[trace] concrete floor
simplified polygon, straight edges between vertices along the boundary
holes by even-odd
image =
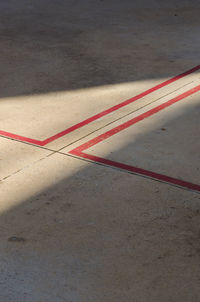
[[[62,0],[53,1],[1,0],[0,8],[0,166],[0,301],[5,302],[122,302],[200,302],[200,226],[200,195],[198,190],[194,191],[155,179],[132,174],[125,170],[99,164],[68,153],[73,149],[145,112],[170,100],[200,84],[200,69],[86,125],[43,145],[38,143],[70,127],[198,65],[200,61],[200,4],[198,0],[167,1],[146,0],[126,1]],[[149,170],[192,183],[200,185],[200,147],[199,136],[200,92],[196,92],[170,107],[87,149],[87,154]],[[32,144],[23,138],[32,138]]]

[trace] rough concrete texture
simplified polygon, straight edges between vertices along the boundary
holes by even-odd
[[[119,118],[117,114],[99,122],[98,128],[89,125],[79,133],[72,134],[42,148],[3,137],[0,140],[0,302],[164,302],[200,302],[200,194],[147,178],[92,163],[70,156],[67,151],[89,139],[85,138],[75,143],[79,139],[100,128],[93,136],[106,131],[106,124]],[[59,0],[55,1],[39,0],[1,0],[0,8],[0,130],[15,132],[40,139],[47,137],[86,117],[88,112],[94,114],[126,99],[170,77],[198,65],[200,61],[200,0],[139,0],[132,1],[104,0]],[[171,175],[200,183],[199,176],[199,104],[200,94],[198,93],[180,106],[176,105],[164,113],[129,130],[90,150],[102,153],[109,158],[154,168],[163,169]],[[184,83],[189,85],[193,79],[191,75]],[[66,124],[62,110],[68,114]],[[194,78],[199,82],[199,71]],[[178,82],[173,91],[180,88]],[[128,114],[127,108],[122,115]]]

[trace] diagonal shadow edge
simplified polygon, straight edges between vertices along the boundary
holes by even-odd
[[[140,175],[144,176],[160,181],[180,187],[200,192],[200,185],[196,184],[169,176],[140,168],[134,166],[128,165],[110,160],[83,152],[93,146],[103,141],[129,127],[155,114],[176,103],[200,91],[200,85],[197,86],[166,102],[126,122],[121,124],[114,128],[94,138],[83,144],[68,152],[70,154],[83,158],[90,160],[90,161],[100,163],[109,166],[117,168]]]

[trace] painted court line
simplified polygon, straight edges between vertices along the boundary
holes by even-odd
[[[122,169],[130,172],[148,177],[171,184],[181,187],[193,190],[200,192],[200,185],[191,183],[186,181],[175,178],[165,175],[133,166],[124,164],[122,163],[109,160],[83,152],[93,146],[103,141],[129,127],[155,114],[176,103],[190,96],[195,93],[200,91],[200,85],[197,86],[166,102],[144,113],[143,113],[136,117],[94,138],[74,149],[68,152],[70,154],[75,155],[82,158],[88,159],[94,162],[96,162],[110,166]]]
[[[39,146],[43,146],[46,144],[43,144],[43,141],[38,140],[22,136],[12,133],[0,130],[0,135],[8,138],[14,139],[20,141],[29,143]]]
[[[152,93],[153,92],[158,90],[164,87],[185,77],[195,72],[200,69],[200,65],[197,66],[183,73],[163,82],[129,99],[107,109],[97,114],[96,114],[89,118],[82,121],[48,138],[44,140],[38,140],[30,138],[16,134],[0,130],[0,135],[6,137],[10,138],[24,142],[26,142],[40,146],[44,146],[68,134],[89,124],[102,117],[107,115],[140,99]]]

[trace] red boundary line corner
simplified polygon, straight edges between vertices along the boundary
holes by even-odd
[[[161,111],[177,102],[178,102],[187,97],[199,91],[200,91],[200,85],[197,86],[166,102],[136,117],[96,137],[68,152],[70,154],[83,158],[87,159],[91,161],[118,168],[140,175],[164,182],[184,188],[200,192],[200,185],[191,183],[186,181],[175,178],[144,169],[133,166],[128,165],[118,162],[113,161],[83,152],[93,146],[103,141],[127,128]]]
[[[38,140],[30,138],[9,132],[4,131],[0,129],[0,135],[9,138],[24,142],[25,142],[40,146],[44,146],[78,129],[83,127],[84,126],[89,124],[94,121],[123,107],[126,106],[131,103],[142,98],[147,95],[168,85],[195,72],[200,69],[200,65],[197,65],[197,66],[187,71],[169,79],[143,92],[133,97],[107,109],[97,114],[93,115],[93,116],[78,123],[56,134],[44,140]]]

